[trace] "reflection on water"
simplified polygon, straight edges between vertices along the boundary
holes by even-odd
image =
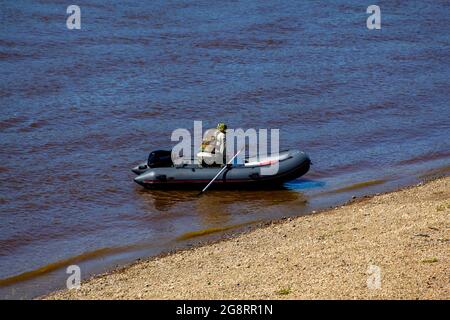
[[[326,183],[325,181],[314,180],[304,179],[296,179],[298,180],[294,180],[287,183],[285,183],[285,187],[290,189],[293,190],[301,190],[312,189],[321,188],[325,187]]]
[[[190,202],[195,200],[198,193],[198,191],[189,190],[181,191],[153,190],[149,190],[144,188],[140,188],[136,191],[139,195],[139,198],[145,203],[145,207],[149,210],[153,211],[155,209],[162,212],[168,211],[177,204],[185,202]]]
[[[201,222],[204,227],[225,225],[234,221],[253,219],[276,207],[276,210],[287,212],[290,209],[298,211],[307,203],[306,197],[302,193],[285,188],[274,190],[251,190],[247,191],[229,190],[210,190],[200,196],[198,191],[190,190],[174,190],[170,191],[141,189],[137,191],[144,204],[144,208],[153,213],[155,208],[165,214],[178,214],[180,209],[187,211],[192,211],[197,213],[197,217]]]

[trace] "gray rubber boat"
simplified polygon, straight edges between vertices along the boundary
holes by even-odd
[[[311,162],[306,153],[296,150],[287,150],[279,153],[277,157],[273,156],[254,158],[246,158],[244,164],[229,165],[210,187],[213,188],[224,187],[229,188],[268,188],[277,187],[283,183],[297,178],[307,173],[310,167]],[[169,151],[155,151],[150,154],[149,160],[133,168],[132,171],[139,175],[133,180],[137,183],[147,188],[153,188],[157,189],[168,188],[178,189],[181,188],[202,188],[212,180],[216,174],[220,171],[221,167],[206,167],[196,164],[187,164],[175,166],[171,164]],[[267,174],[267,170],[261,169],[271,165],[278,161],[278,169],[275,173]]]

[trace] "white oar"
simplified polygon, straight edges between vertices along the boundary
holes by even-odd
[[[243,149],[242,147],[231,159],[230,159],[226,166],[223,167],[215,176],[205,187],[199,194],[199,195],[206,191],[207,189],[215,180],[227,167],[227,166],[233,162],[233,161],[239,154]]]

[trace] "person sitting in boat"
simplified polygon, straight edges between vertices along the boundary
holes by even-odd
[[[201,152],[198,153],[197,156],[199,163],[204,166],[220,166],[226,163],[226,134],[227,126],[223,123],[219,123],[216,129],[211,129],[205,132],[205,138],[202,143],[201,148]]]

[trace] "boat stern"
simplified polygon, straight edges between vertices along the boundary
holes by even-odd
[[[140,175],[149,169],[149,168],[146,162],[144,162],[132,168],[131,171],[138,175]]]

